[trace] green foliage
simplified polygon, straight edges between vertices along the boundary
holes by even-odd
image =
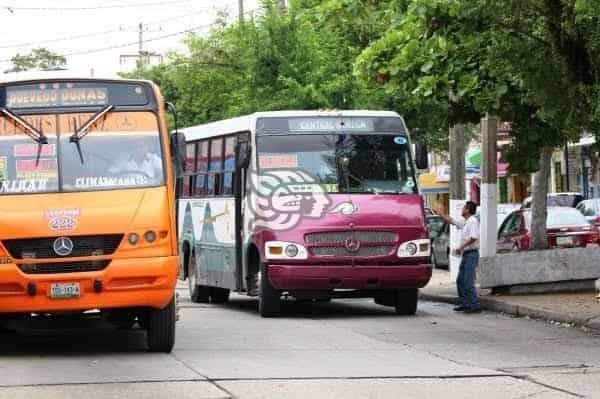
[[[10,69],[4,72],[20,72],[34,69],[41,70],[54,70],[63,69],[67,66],[66,58],[45,48],[37,48],[26,54],[18,54],[12,57],[11,61],[13,65]]]
[[[285,109],[342,109],[365,108],[394,110],[405,116],[407,124],[424,136],[434,148],[446,148],[448,127],[454,124],[476,124],[486,112],[514,122],[514,143],[506,155],[515,171],[534,171],[541,148],[559,146],[578,137],[582,130],[600,132],[600,10],[594,0],[294,0],[287,13],[282,14],[276,1],[264,0],[264,11],[260,16],[232,26],[218,22],[207,37],[190,36],[185,40],[189,51],[185,54],[172,54],[165,65],[148,69],[141,68],[130,75],[152,79],[161,86],[166,98],[178,105],[183,125],[197,124],[258,111]]]
[[[333,3],[303,0],[292,4],[288,12],[282,15],[277,3],[269,0],[264,3],[264,14],[258,17],[233,26],[217,23],[207,37],[189,36],[186,40],[189,54],[171,54],[166,64],[151,68],[141,68],[124,76],[151,79],[161,87],[165,98],[175,104],[180,114],[180,125],[187,126],[237,116],[257,111],[292,109],[334,109],[367,107],[382,108],[384,95],[368,88],[352,76],[354,60],[361,50],[360,45],[347,40],[348,36],[355,35],[341,26]]]

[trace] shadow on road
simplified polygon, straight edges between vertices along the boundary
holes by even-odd
[[[58,329],[41,331],[23,330],[16,332],[5,331],[0,334],[0,352],[4,355],[18,355],[29,356],[33,354],[46,355],[77,356],[81,355],[100,354],[104,355],[130,353],[140,353],[147,352],[146,339],[146,332],[142,330],[114,330],[110,331],[93,329],[69,330]]]
[[[345,299],[333,300],[330,302],[321,302],[299,301],[292,299],[282,300],[282,310],[280,318],[300,318],[323,319],[354,318],[395,317],[399,318],[406,317],[418,317],[423,313],[418,311],[416,316],[398,316],[395,312],[394,308],[377,305],[373,303],[372,299]],[[247,313],[260,318],[258,311],[258,300],[254,298],[235,296],[227,304],[221,305],[209,305],[212,307]]]

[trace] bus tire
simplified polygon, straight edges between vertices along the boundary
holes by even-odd
[[[197,282],[197,272],[195,264],[191,259],[188,266],[188,288],[190,297],[193,303],[208,303],[210,294],[210,288],[206,286],[198,285]]]
[[[214,303],[219,304],[225,303],[229,301],[230,294],[230,290],[216,287],[211,287],[210,290],[211,301]]]
[[[266,264],[262,264],[260,268],[259,303],[259,312],[262,317],[278,317],[281,311],[281,293],[270,284],[268,277],[268,267]]]
[[[168,305],[163,309],[150,309],[149,311],[147,336],[148,346],[151,352],[158,352],[171,353],[175,340],[175,330],[176,316],[175,301],[173,297]]]
[[[418,298],[418,289],[414,288],[415,289],[402,289],[397,291],[395,304],[395,308],[396,314],[401,315],[415,315],[417,310]]]

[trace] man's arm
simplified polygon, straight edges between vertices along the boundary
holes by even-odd
[[[459,229],[461,229],[464,227],[464,223],[459,220],[457,220],[447,215],[440,214],[440,217],[447,223],[455,226]]]
[[[471,237],[467,240],[455,250],[460,255],[462,255],[464,253],[464,249],[469,246],[477,242],[477,239]]]

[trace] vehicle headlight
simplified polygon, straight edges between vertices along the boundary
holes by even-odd
[[[406,253],[410,256],[414,256],[417,253],[418,249],[416,244],[414,243],[409,243],[406,247],[405,249]]]
[[[421,240],[416,240],[405,242],[400,245],[398,249],[397,256],[400,257],[429,257],[431,252],[430,243],[430,239],[419,239]]]
[[[298,247],[294,244],[289,244],[291,245],[287,245],[285,249],[285,254],[290,257],[295,257],[298,255],[299,251]]]
[[[155,232],[151,230],[144,233],[144,238],[148,243],[152,243],[156,240],[157,236]]]
[[[299,244],[290,242],[274,241],[269,241],[265,243],[265,257],[268,259],[280,260],[285,259],[289,259],[300,260],[308,258],[308,253],[305,247]]]
[[[132,233],[128,235],[128,240],[131,245],[136,245],[139,241],[139,235],[135,233]]]

